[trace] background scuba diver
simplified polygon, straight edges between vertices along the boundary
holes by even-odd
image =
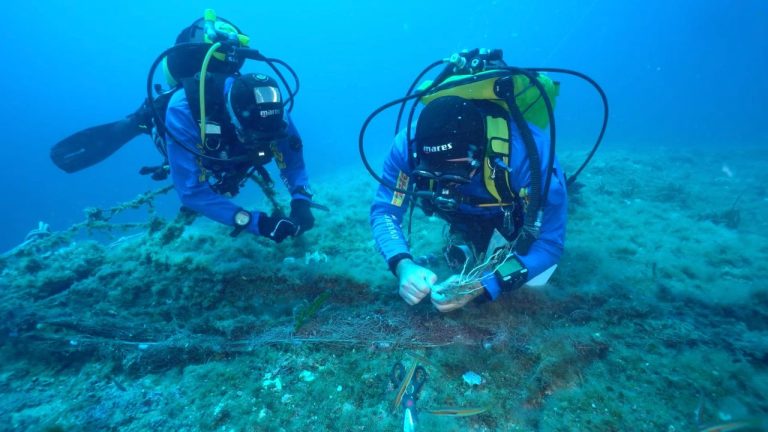
[[[547,199],[544,204],[540,232],[526,254],[515,254],[502,265],[478,275],[474,281],[457,292],[446,289],[458,276],[450,278],[438,286],[435,272],[414,262],[400,224],[413,195],[395,192],[384,184],[396,184],[400,190],[415,186],[418,205],[428,214],[435,214],[448,222],[450,227],[446,256],[455,269],[468,270],[475,265],[474,258],[489,259],[501,234],[504,243],[514,240],[522,228],[527,202],[526,193],[531,186],[530,162],[519,130],[505,109],[489,101],[464,99],[457,96],[441,96],[427,103],[417,119],[415,134],[415,156],[409,152],[406,131],[399,132],[385,162],[382,177],[385,182],[379,187],[371,208],[371,222],[374,238],[390,269],[399,279],[399,293],[408,304],[416,304],[428,295],[438,310],[445,312],[459,308],[482,293],[494,301],[503,290],[514,289],[554,266],[559,260],[563,250],[567,212],[567,200],[564,175],[556,161]],[[494,119],[505,119],[503,130],[509,128],[509,199],[501,203],[490,194],[484,177],[488,176],[484,165],[491,165],[487,150],[495,140],[505,140],[488,131]],[[540,128],[528,122],[542,166],[548,162],[550,150],[549,138]],[[495,171],[498,167],[490,171],[500,179],[506,177]]]
[[[139,110],[120,121],[87,129],[64,139],[51,149],[51,158],[65,172],[75,172],[103,160],[137,135],[143,133],[152,134],[156,146],[166,159],[162,166],[142,168],[141,172],[159,180],[166,179],[169,169],[174,185],[184,205],[215,221],[235,227],[232,236],[246,230],[280,242],[289,236],[299,236],[313,227],[315,221],[309,206],[323,207],[311,202],[300,137],[287,112],[292,108],[295,91],[285,101],[276,80],[264,74],[240,75],[239,71],[247,58],[266,62],[288,87],[282,75],[272,63],[279,63],[286,67],[298,82],[294,72],[282,61],[265,57],[256,51],[248,49],[249,38],[233,24],[207,9],[203,17],[181,31],[174,46],[161,54],[150,69],[147,85],[148,97],[153,103],[144,103]],[[251,213],[230,201],[249,178],[257,180],[277,209],[271,216],[261,212]],[[282,178],[291,193],[291,216],[283,215],[274,199],[268,172],[262,167],[275,158]],[[158,85],[152,85],[153,74],[161,61],[171,90],[161,92]]]
[[[244,230],[266,237],[279,243],[287,237],[300,235],[314,227],[314,218],[310,209],[312,196],[309,190],[300,137],[284,106],[284,101],[276,80],[263,74],[240,75],[231,69],[239,68],[243,62],[218,62],[220,70],[205,74],[205,87],[201,87],[200,73],[180,80],[184,91],[175,92],[169,101],[165,117],[167,157],[174,185],[184,205],[218,222],[234,227],[233,236]],[[241,186],[256,172],[269,182],[269,176],[263,166],[275,157],[282,178],[291,193],[291,216],[285,216],[278,209],[272,215],[262,212],[250,212],[238,206],[228,198],[237,194]],[[180,63],[169,55],[166,65],[171,75],[188,76],[196,67],[189,69],[189,59],[196,55],[180,55]],[[206,37],[205,22],[198,21],[179,34],[177,44]],[[247,40],[235,27],[224,21],[217,20],[221,25],[214,30],[227,34],[227,38],[246,46]],[[213,54],[209,66],[216,66],[217,55]],[[204,104],[195,104],[204,95]]]

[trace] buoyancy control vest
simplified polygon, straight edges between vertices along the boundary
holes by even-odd
[[[503,206],[510,205],[519,197],[526,199],[528,189],[514,190],[509,179],[509,171],[502,168],[509,166],[511,155],[512,120],[510,110],[509,101],[499,96],[498,88],[502,80],[506,80],[506,84],[512,86],[516,105],[525,120],[542,129],[546,129],[549,122],[549,116],[540,91],[531,83],[529,77],[522,75],[500,76],[498,71],[490,70],[471,75],[457,75],[447,78],[442,84],[447,88],[424,95],[420,100],[425,105],[440,97],[447,96],[456,96],[473,101],[484,114],[485,120],[486,142],[483,161],[483,178],[487,191],[495,198],[495,202],[487,203],[478,203],[477,206]],[[559,93],[559,83],[540,73],[537,78],[546,92],[553,106]],[[426,81],[419,88],[424,89],[431,85],[432,81]],[[463,81],[462,85],[450,86]]]
[[[470,100],[484,113],[486,138],[483,160],[483,181],[486,189],[493,199],[489,201],[477,200],[470,197],[455,197],[459,202],[477,207],[499,206],[504,212],[503,233],[506,237],[520,228],[520,215],[528,212],[528,205],[532,196],[538,196],[535,213],[522,217],[532,226],[540,218],[541,208],[544,204],[540,191],[541,167],[538,144],[533,141],[528,122],[545,130],[549,124],[550,114],[544,100],[544,92],[552,109],[559,90],[559,83],[542,74],[536,75],[537,85],[527,75],[510,75],[508,71],[492,69],[468,75],[455,75],[447,78],[435,89],[423,95],[419,100],[425,105],[438,98],[446,96],[456,96]],[[521,136],[531,168],[531,186],[515,191],[509,177],[509,166],[511,158],[512,123]],[[520,250],[526,250],[537,234],[533,234],[524,243]],[[432,86],[432,81],[425,81],[418,90],[424,91]]]
[[[421,199],[419,205],[428,214],[436,213],[451,224],[468,224],[466,218],[475,218],[475,223],[481,224],[476,215],[465,215],[455,212],[458,205],[466,205],[477,208],[498,208],[500,212],[488,212],[495,215],[482,222],[483,225],[494,224],[505,237],[513,238],[523,222],[523,216],[527,203],[527,187],[516,191],[510,180],[509,171],[503,167],[509,166],[511,155],[511,139],[513,132],[508,112],[502,105],[486,100],[472,100],[483,116],[486,141],[483,153],[482,172],[477,174],[482,176],[482,184],[489,196],[479,197],[442,190],[438,192],[455,201],[454,208],[448,209],[435,204],[434,199]],[[420,188],[434,191],[441,186],[433,179]]]

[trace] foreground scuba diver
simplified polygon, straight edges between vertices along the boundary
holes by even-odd
[[[454,55],[439,77],[423,85],[419,91],[403,98],[383,106],[369,117],[361,132],[361,154],[368,170],[380,183],[371,208],[370,220],[376,245],[399,280],[399,294],[411,306],[429,296],[438,310],[445,312],[460,308],[481,294],[494,301],[502,292],[515,289],[527,283],[543,284],[553,272],[563,252],[567,217],[566,179],[554,153],[554,120],[552,108],[559,84],[533,70],[506,67],[499,50],[474,50]],[[414,261],[401,225],[408,208],[416,204],[428,215],[435,215],[449,223],[445,253],[448,264],[457,273],[438,285],[436,273]],[[406,101],[415,100],[407,125],[396,136],[380,177],[373,173],[364,156],[362,139],[370,119],[388,107],[401,104],[401,117]],[[417,102],[425,104],[413,127],[412,122]],[[586,78],[598,88],[605,104],[607,122],[607,102],[598,85]]]
[[[233,23],[215,16],[213,10],[206,10],[205,16],[180,32],[174,46],[161,54],[150,69],[147,86],[148,100],[138,111],[120,122],[89,129],[69,137],[56,145],[50,152],[54,162],[67,172],[74,172],[104,159],[133,137],[143,132],[150,134],[165,160],[161,166],[141,169],[143,174],[151,174],[154,179],[165,179],[169,171],[176,190],[184,206],[220,223],[233,227],[232,236],[247,231],[281,243],[285,238],[298,236],[314,227],[314,217],[310,208],[317,205],[312,202],[303,156],[302,142],[289,114],[295,95],[274,63],[285,65],[299,84],[292,70],[283,62],[265,57],[257,51],[248,49],[249,40]],[[272,214],[244,209],[231,200],[250,178],[259,183],[276,208]],[[263,165],[276,160],[281,176],[291,195],[290,214],[285,216],[274,199],[271,179]],[[278,81],[265,74],[243,74],[239,72],[247,58],[265,62],[282,81],[291,96],[284,100]],[[155,71],[161,62],[171,90],[164,91],[152,82]]]

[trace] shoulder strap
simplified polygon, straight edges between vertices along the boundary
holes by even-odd
[[[223,74],[209,73],[206,76],[205,91],[206,117],[210,119],[218,122],[222,120],[222,114],[226,114],[226,107],[224,97],[224,86],[228,76]],[[191,111],[195,120],[199,123],[201,115],[199,102],[200,98],[200,88],[199,76],[187,78],[181,80]]]
[[[509,172],[505,167],[509,166],[510,157],[511,129],[506,110],[496,103],[492,102],[483,102],[479,105],[484,109],[485,117],[486,137],[487,141],[485,155],[483,163],[483,175],[485,185],[488,191],[497,201],[499,205],[511,205],[515,203],[516,197],[509,179]]]
[[[205,96],[206,118],[206,142],[202,147],[201,151],[216,150],[226,147],[237,140],[236,132],[228,117],[224,92],[225,82],[231,76],[226,74],[208,73],[206,77]],[[201,121],[200,104],[200,82],[198,77],[189,77],[181,80],[193,118],[198,125]]]

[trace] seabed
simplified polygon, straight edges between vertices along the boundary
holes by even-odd
[[[660,149],[641,153],[603,150],[579,179],[582,186],[571,194],[566,252],[548,287],[506,293],[499,302],[472,304],[457,312],[442,315],[427,302],[410,308],[396,294],[396,282],[374,249],[368,222],[368,206],[375,186],[358,172],[315,180],[316,199],[334,211],[318,214],[315,229],[296,241],[278,245],[244,234],[232,240],[228,228],[183,215],[172,221],[152,216],[128,234],[114,233],[104,241],[105,213],[91,213],[77,235],[52,235],[0,258],[0,430],[347,431],[395,431],[403,429],[403,408],[395,403],[400,385],[389,377],[395,363],[423,365],[427,377],[415,406],[418,431],[696,431],[712,424],[757,417],[768,411],[768,181],[763,150],[756,149],[724,154]],[[443,226],[416,211],[413,223],[413,251],[418,256],[440,257]],[[564,166],[575,166],[584,155],[563,154]],[[95,229],[102,237],[82,239],[82,233]],[[436,258],[439,275],[449,275]]]

